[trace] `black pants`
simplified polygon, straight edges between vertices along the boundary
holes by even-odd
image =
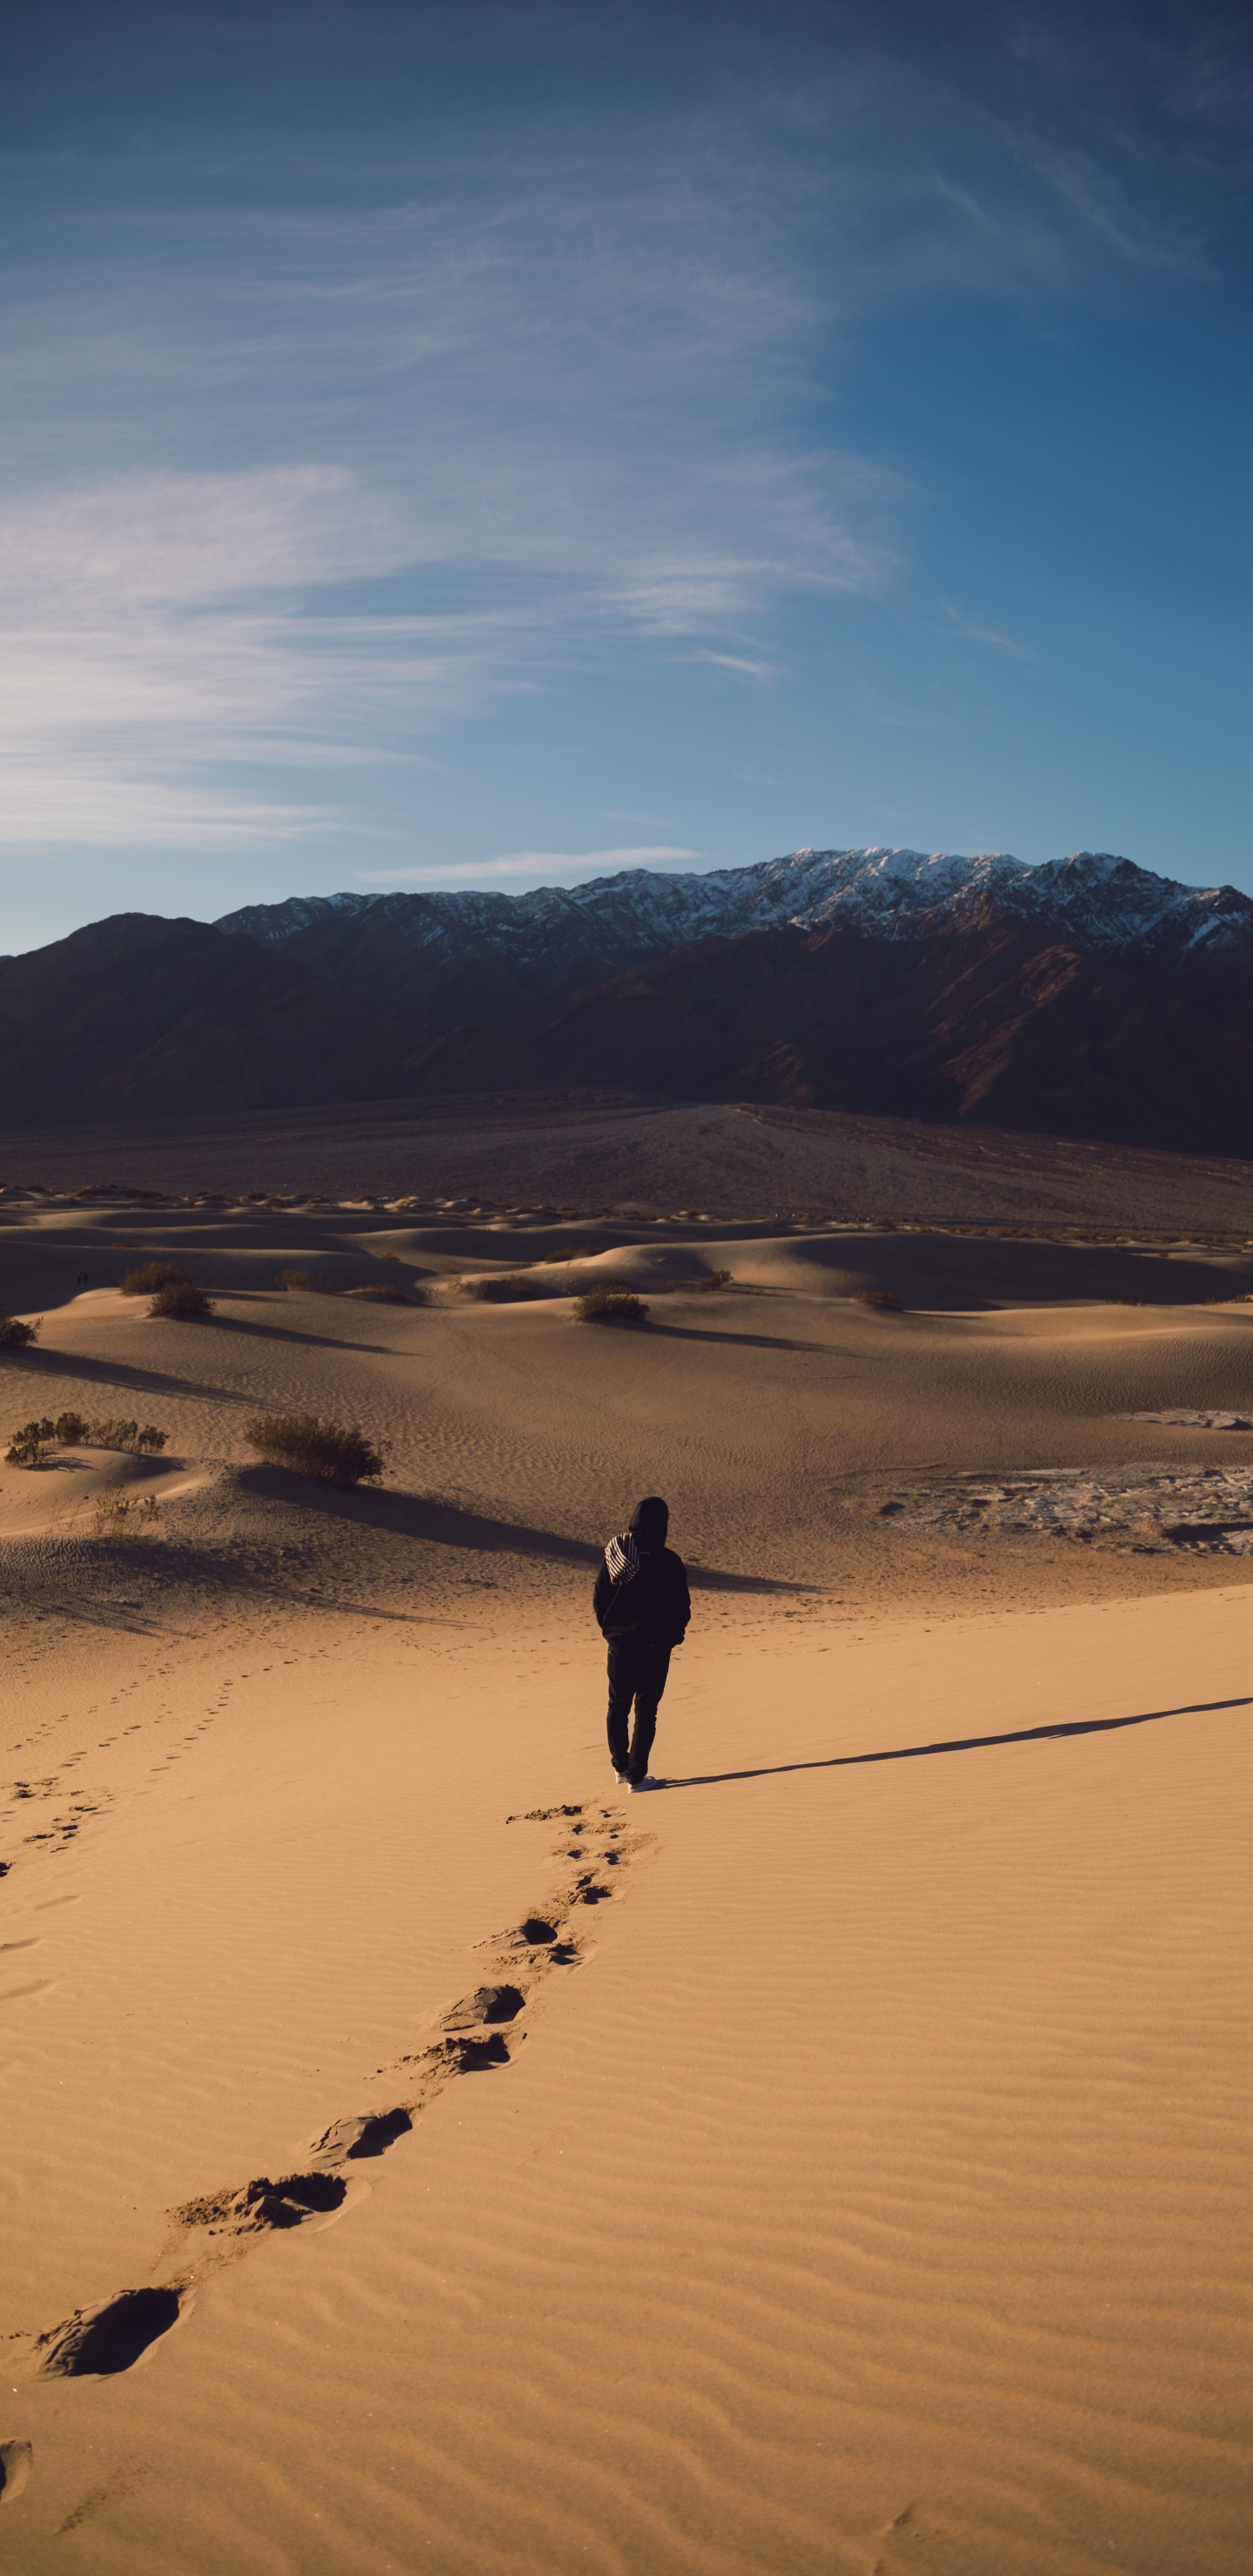
[[[608,1653],[609,1688],[607,1726],[609,1752],[615,1770],[635,1781],[645,1778],[655,1734],[658,1706],[666,1685],[671,1647],[627,1637],[610,1643]],[[634,1723],[628,1751],[628,1723],[634,1701]]]

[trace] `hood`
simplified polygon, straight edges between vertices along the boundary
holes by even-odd
[[[640,1501],[633,1512],[629,1526],[641,1549],[650,1550],[663,1548],[667,1540],[669,1513],[667,1503],[659,1497],[651,1496]]]

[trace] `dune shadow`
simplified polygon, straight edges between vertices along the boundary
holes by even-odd
[[[374,1356],[384,1350],[384,1346],[358,1343],[333,1336],[322,1336],[275,1324],[261,1323],[237,1316],[224,1316],[219,1313],[212,1318],[213,1327],[237,1335],[280,1340],[286,1342]]]
[[[794,1352],[810,1352],[829,1357],[848,1356],[827,1344],[817,1344],[771,1334],[720,1330],[651,1321],[648,1328],[650,1335],[718,1344],[731,1344],[749,1347],[765,1347]]]
[[[128,1388],[140,1393],[203,1397],[226,1403],[250,1403],[255,1399],[193,1378],[147,1369],[119,1361],[95,1360],[81,1354],[55,1350],[52,1346],[32,1346],[6,1357],[4,1380],[21,1373],[34,1378],[51,1376],[78,1380],[87,1384]]]
[[[1103,1720],[1070,1721],[979,1737],[945,1740],[834,1757],[742,1769],[721,1774],[699,1775],[665,1781],[667,1789],[712,1785],[812,1771],[932,1757],[1019,1744],[1088,1736],[1140,1726],[1178,1715],[1209,1713],[1253,1705],[1253,1695],[1207,1703],[1197,1703]]]
[[[435,1498],[361,1485],[346,1491],[300,1478],[280,1467],[258,1466],[240,1471],[240,1483],[247,1489],[356,1526],[478,1553],[528,1555],[593,1571],[601,1563],[602,1546],[550,1530],[493,1518]],[[733,1573],[688,1564],[690,1588],[762,1594],[808,1594],[818,1587],[785,1580]]]

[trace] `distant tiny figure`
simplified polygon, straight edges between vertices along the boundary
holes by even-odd
[[[593,1607],[608,1648],[608,1747],[616,1778],[634,1794],[661,1786],[648,1772],[659,1703],[666,1685],[671,1651],[683,1641],[690,1618],[690,1599],[684,1563],[666,1544],[669,1518],[667,1502],[653,1495],[638,1503],[627,1530],[608,1539],[594,1589]],[[634,1723],[628,1745],[628,1724],[634,1702]]]

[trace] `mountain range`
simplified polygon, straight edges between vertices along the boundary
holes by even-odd
[[[798,852],[752,866],[678,877],[633,870],[573,888],[524,893],[349,893],[243,908],[213,923],[118,915],[35,952],[0,961],[0,1121],[11,1127],[516,1088],[577,1087],[851,1109],[1243,1155],[1253,1152],[1253,900],[1229,886],[1196,888],[1090,852],[1033,868],[1004,853],[972,857],[870,849]]]

